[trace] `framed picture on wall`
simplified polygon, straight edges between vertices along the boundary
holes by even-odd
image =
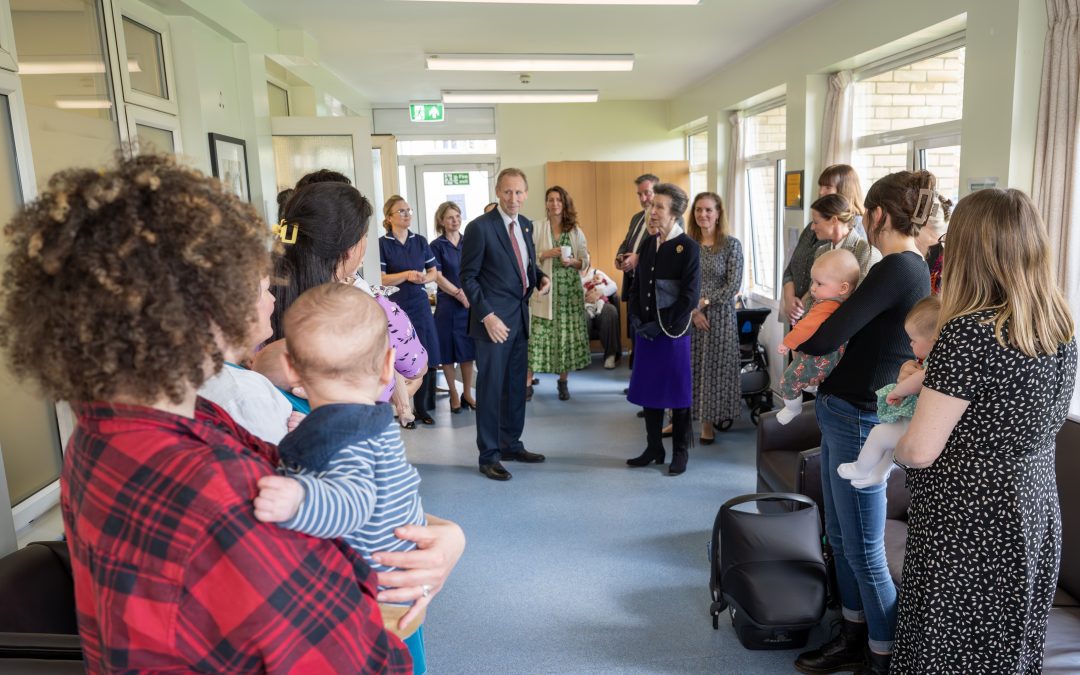
[[[245,201],[250,201],[250,194],[246,153],[246,145],[244,140],[209,132],[210,156],[213,176],[219,179],[225,186],[227,190]]]
[[[803,180],[804,174],[803,170],[785,172],[784,195],[785,210],[802,210],[803,206]]]

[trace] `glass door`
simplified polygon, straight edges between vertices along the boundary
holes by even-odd
[[[58,480],[62,462],[62,446],[56,405],[35,392],[31,386],[15,379],[0,360],[0,471],[0,555],[9,552],[15,548],[14,531],[21,529],[57,503],[59,492]],[[0,73],[0,222],[7,223],[19,207],[35,193],[32,162],[25,140],[28,136],[23,100],[17,77]],[[9,254],[7,238],[0,240],[0,275]]]
[[[371,201],[375,214],[369,223],[367,252],[361,272],[369,282],[378,283],[379,273],[379,259],[378,238],[382,232],[380,225],[382,204],[376,202],[370,124],[367,118],[348,116],[344,117],[272,117],[271,121],[276,175],[276,189],[266,198],[266,212],[270,221],[277,221],[278,207],[275,198],[278,192],[293,187],[297,181],[306,174],[319,169],[330,169],[344,174],[361,193]]]
[[[415,164],[414,174],[416,199],[413,205],[418,214],[415,220],[417,231],[430,240],[438,236],[435,231],[434,214],[441,204],[448,201],[456,203],[461,209],[463,225],[483,214],[483,208],[494,199],[495,163],[439,164]]]

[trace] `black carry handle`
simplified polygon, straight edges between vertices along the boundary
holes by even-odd
[[[710,565],[710,589],[712,593],[713,604],[710,610],[714,617],[718,614],[718,609],[722,611],[723,607],[722,594],[719,577],[719,563],[720,551],[719,539],[720,517],[722,512],[740,504],[758,501],[789,501],[816,508],[816,502],[808,496],[796,493],[753,493],[732,498],[723,504],[715,517],[712,532],[712,547]]]
[[[753,493],[732,498],[726,502],[721,506],[721,510],[728,509],[741,504],[757,501],[790,501],[799,503],[808,506],[817,506],[816,502],[808,496],[796,493]]]

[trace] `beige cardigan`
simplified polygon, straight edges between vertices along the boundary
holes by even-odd
[[[545,218],[540,224],[534,224],[532,235],[538,261],[541,252],[555,247],[551,223]],[[534,292],[530,299],[530,311],[532,316],[549,320],[553,319],[553,301],[554,291],[544,295]],[[569,232],[573,258],[582,260],[584,269],[588,268],[590,261],[586,239],[579,225]],[[553,258],[548,258],[538,263],[541,270],[550,278],[553,271]]]

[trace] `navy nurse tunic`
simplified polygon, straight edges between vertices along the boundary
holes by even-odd
[[[389,296],[390,300],[398,304],[406,313],[413,324],[418,337],[428,354],[428,366],[433,367],[441,364],[438,336],[427,293],[423,284],[406,281],[397,286],[398,291]],[[381,272],[388,274],[394,274],[412,270],[425,273],[428,268],[437,266],[434,254],[424,237],[410,232],[404,244],[398,241],[392,233],[384,235],[379,241]]]
[[[437,293],[436,307],[434,316],[439,339],[439,351],[442,362],[448,364],[469,362],[475,360],[475,346],[473,340],[468,334],[468,324],[469,310],[456,298],[448,294],[440,288]],[[441,273],[453,285],[460,288],[461,252],[462,237],[456,246],[443,235],[431,242],[431,247]]]

